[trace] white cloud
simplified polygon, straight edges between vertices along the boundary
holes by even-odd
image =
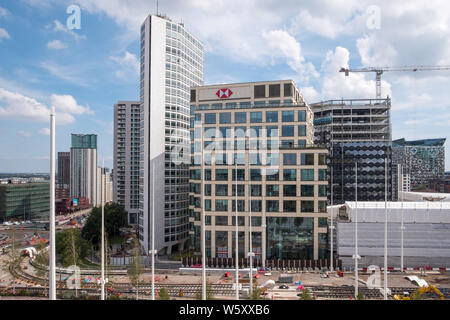
[[[2,7],[0,7],[0,18],[5,17],[9,15],[9,11],[6,9]]]
[[[50,98],[51,98],[51,105],[55,108],[56,112],[68,113],[77,115],[88,114],[93,114],[93,112],[87,105],[86,107],[79,105],[78,104],[74,98],[70,95],[57,95],[53,94]]]
[[[50,135],[50,129],[48,128],[41,128],[43,129],[39,130],[39,133],[43,135]]]
[[[50,49],[58,50],[63,49],[65,49],[69,47],[64,43],[59,40],[54,40],[49,42],[48,41],[47,46]]]
[[[18,134],[19,135],[26,138],[30,138],[32,136],[30,132],[25,131],[21,130],[20,130],[17,132]]]
[[[299,78],[308,83],[310,76],[318,78],[319,74],[311,63],[306,63],[301,51],[301,44],[292,36],[287,31],[281,30],[274,30],[267,32],[263,32],[262,36],[266,42],[268,50],[271,54],[272,58],[285,58],[287,63],[291,69],[297,72]]]
[[[8,32],[4,28],[0,28],[0,42],[4,39],[9,39],[7,40],[11,39],[11,38]]]
[[[50,108],[34,99],[23,95],[19,93],[10,91],[0,88],[0,118],[17,120],[21,121],[42,122],[49,123]],[[52,95],[50,98],[52,107],[55,107],[56,113],[56,123],[60,125],[72,124],[76,121],[74,115],[91,114],[93,113],[88,107],[79,106],[72,96],[62,95]]]
[[[319,91],[312,87],[301,88],[301,92],[309,103],[316,102],[319,100],[338,99],[342,98],[347,99],[370,98],[375,98],[376,92],[375,80],[366,80],[364,73],[349,73],[349,76],[345,76],[344,73],[338,72],[342,67],[349,68],[350,53],[347,49],[339,46],[333,51],[328,51],[324,60],[321,66],[321,78],[320,87]],[[391,85],[386,81],[382,80],[381,86],[382,90],[382,97],[392,96]]]
[[[118,64],[119,69],[115,73],[117,77],[124,79],[131,78],[133,79],[139,76],[139,60],[136,55],[126,51],[123,56],[111,56],[111,60]]]
[[[72,30],[70,30],[63,24],[58,20],[54,20],[54,24],[53,31],[58,32],[62,32],[71,36],[74,37],[75,40],[79,40],[86,39],[86,36],[84,35],[80,35],[76,32]]]

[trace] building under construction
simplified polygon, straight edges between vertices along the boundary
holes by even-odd
[[[328,198],[331,204],[342,204],[346,201],[355,201],[355,163],[358,163],[358,201],[385,201],[385,184],[386,178],[385,161],[387,161],[387,201],[392,200],[392,177],[391,162],[392,158],[390,110],[391,106],[391,98],[384,99],[363,99],[333,100],[311,104],[312,109],[314,113],[315,143],[326,145],[329,151],[329,189]]]

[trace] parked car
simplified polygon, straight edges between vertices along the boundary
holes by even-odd
[[[281,285],[280,284],[279,289],[289,289],[289,286],[285,285]]]

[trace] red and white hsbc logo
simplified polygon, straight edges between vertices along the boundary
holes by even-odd
[[[221,89],[217,91],[216,95],[221,99],[229,98],[233,93],[230,89],[226,88],[227,89]]]

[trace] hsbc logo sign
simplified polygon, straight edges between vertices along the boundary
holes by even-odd
[[[233,93],[230,89],[226,88],[225,89],[221,89],[216,92],[216,95],[221,99],[225,99],[230,97]]]

